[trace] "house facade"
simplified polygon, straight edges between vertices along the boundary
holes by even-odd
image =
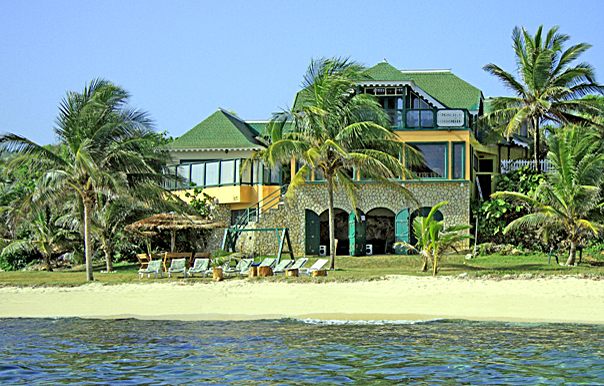
[[[414,242],[410,230],[413,219],[428,213],[433,206],[442,201],[450,202],[436,215],[449,225],[470,223],[470,200],[481,190],[476,187],[477,176],[490,185],[498,170],[500,149],[483,145],[477,140],[473,123],[484,113],[484,99],[481,91],[447,70],[400,71],[385,61],[365,70],[366,80],[357,83],[357,92],[374,95],[391,118],[391,127],[400,141],[415,147],[425,156],[425,166],[412,169],[419,178],[399,180],[419,204],[407,199],[401,190],[390,188],[356,176],[358,186],[356,215],[344,191],[336,191],[335,206],[337,254],[362,255],[405,252],[394,247],[397,241]],[[170,187],[181,193],[194,186],[203,187],[204,192],[215,198],[217,214],[222,221],[251,229],[289,228],[294,254],[299,255],[316,255],[329,254],[327,195],[324,182],[314,176],[310,182],[295,190],[293,199],[285,200],[282,187],[296,170],[296,162],[279,169],[272,170],[259,163],[244,165],[245,160],[256,151],[266,148],[259,136],[267,121],[244,121],[226,110],[220,109],[169,145],[173,160],[172,172],[182,177],[181,184]],[[235,249],[250,253],[275,254],[279,238],[272,232],[244,232],[237,240]],[[490,159],[496,167],[487,168]],[[482,162],[484,170],[478,169]]]

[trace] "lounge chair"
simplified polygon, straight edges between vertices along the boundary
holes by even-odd
[[[210,259],[206,258],[196,258],[192,267],[188,269],[188,273],[190,276],[194,276],[194,274],[201,274],[203,278],[204,277],[208,274],[209,268]]]
[[[285,273],[286,270],[298,269],[300,271],[304,265],[308,262],[308,258],[304,257],[302,258],[298,258],[291,266],[287,267],[281,272],[280,272],[276,270],[273,272],[277,275],[278,274]]]
[[[185,266],[187,261],[190,261],[192,254],[192,252],[186,252],[182,253],[178,252],[166,252],[163,259],[164,261],[164,270],[168,271],[168,266],[171,266],[171,261],[174,259],[180,259],[184,258],[185,260]]]
[[[273,268],[275,265],[277,259],[275,258],[265,258],[261,263],[259,267],[268,267],[266,266]]]
[[[230,276],[234,274],[235,275],[243,275],[248,273],[250,267],[253,262],[253,259],[249,259],[245,258],[247,259],[242,259],[238,261],[236,267],[230,267],[225,270],[223,270],[223,274]]]
[[[155,278],[157,279],[160,274],[163,279],[163,271],[164,273],[162,262],[161,260],[153,260],[148,263],[148,264],[146,268],[142,268],[138,271],[139,277],[140,280],[144,274],[147,274],[149,279],[151,274],[155,274]]]
[[[186,268],[186,258],[181,258],[179,259],[173,259],[171,260],[171,264],[167,272],[168,272],[168,277],[172,277],[171,276],[172,273],[176,274],[180,273],[184,274],[183,275],[185,279],[188,275]]]
[[[286,269],[295,262],[293,261],[295,260],[281,260],[275,267],[273,270],[273,274],[276,275],[280,274],[284,274]]]
[[[299,271],[300,274],[304,273],[308,276],[311,272],[316,271],[323,269],[323,266],[329,261],[326,259],[319,259],[309,268],[308,269],[304,268],[300,268]]]

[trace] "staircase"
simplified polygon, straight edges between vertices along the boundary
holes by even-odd
[[[238,218],[237,222],[228,229],[225,229],[222,246],[223,251],[229,251],[234,252],[238,237],[242,233],[237,231],[245,229],[249,224],[258,222],[264,215],[280,208],[284,205],[284,197],[288,187],[288,184],[281,186],[275,191],[261,200],[253,204],[246,209],[242,215]]]

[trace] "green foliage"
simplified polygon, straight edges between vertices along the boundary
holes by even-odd
[[[205,217],[209,217],[211,210],[211,204],[213,201],[213,197],[203,192],[203,188],[199,187],[195,187],[193,190],[193,193],[186,192],[185,195],[186,198],[190,199],[189,204],[198,214]]]
[[[477,202],[473,202],[472,209],[475,218],[478,217],[478,243],[508,244],[526,247],[530,249],[542,251],[548,249],[538,233],[515,230],[504,235],[503,231],[509,223],[529,213],[529,206],[519,203],[512,203],[511,199],[497,198],[491,198],[479,203],[481,207],[477,207]],[[501,175],[497,183],[497,190],[516,192],[528,195],[533,195],[540,183],[546,180],[546,176],[527,167],[523,167],[514,171]]]
[[[9,271],[19,270],[38,261],[42,256],[38,252],[34,250],[24,251],[23,250],[19,251],[15,250],[10,252],[0,254],[0,269],[4,270]]]
[[[497,183],[497,191],[513,191],[529,195],[533,194],[541,182],[546,180],[545,174],[536,171],[526,166],[502,175],[501,175]]]

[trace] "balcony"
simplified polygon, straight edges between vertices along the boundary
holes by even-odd
[[[444,129],[467,128],[471,126],[471,116],[467,110],[457,109],[385,109],[391,120],[393,130],[402,130],[409,129],[413,130],[424,129]]]

